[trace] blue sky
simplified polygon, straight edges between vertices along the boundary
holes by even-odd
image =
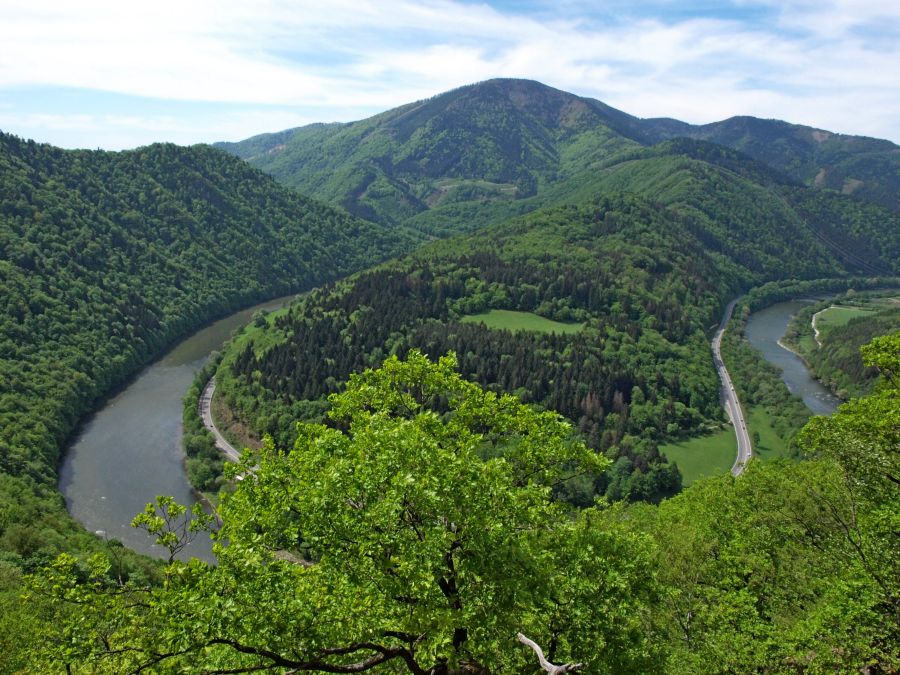
[[[669,116],[700,124],[742,114],[782,119],[844,133],[864,134],[900,141],[900,0],[884,0],[582,1],[487,2],[363,0],[153,0],[4,0],[0,8],[0,130],[66,147],[124,149],[162,140],[185,144],[237,139],[314,122],[355,120],[465,84],[496,77],[525,77],[596,99],[640,117]]]

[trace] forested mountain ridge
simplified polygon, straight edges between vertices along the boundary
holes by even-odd
[[[900,147],[888,140],[842,134],[777,120],[762,119],[746,116],[739,116],[706,125],[692,125],[670,121],[645,120],[643,126],[651,140],[662,140],[681,136],[714,142],[740,151],[791,176],[806,185],[852,195],[897,211],[900,206]]]
[[[411,248],[416,238],[400,230],[369,223],[288,190],[249,165],[209,146],[183,147],[155,145],[128,152],[67,151],[2,134],[0,144],[0,321],[0,557],[26,569],[72,546],[59,537],[59,531],[75,532],[56,489],[56,472],[62,444],[91,406],[175,339],[215,317],[260,300],[317,285]]]
[[[592,172],[615,160],[620,153],[679,137],[689,137],[736,149],[805,185],[843,192],[898,211],[900,206],[900,148],[888,141],[843,135],[773,120],[742,117],[707,125],[693,125],[669,119],[639,119],[592,99],[572,95],[532,81],[499,79],[464,87],[357,122],[344,124],[318,124],[218,145],[266,171],[285,184],[344,207],[364,217],[384,222],[408,222],[429,230],[440,229],[442,220],[464,218],[479,221],[467,228],[463,222],[453,223],[459,229],[470,229],[552,203],[540,198],[547,189]]]
[[[609,497],[655,498],[678,489],[678,478],[656,450],[658,440],[716,423],[721,415],[705,334],[728,297],[769,280],[896,274],[900,257],[900,214],[865,201],[804,186],[800,181],[741,152],[708,141],[679,137],[645,147],[636,120],[531,82],[495,81],[389,112],[358,125],[319,125],[301,130],[321,143],[318,151],[340,171],[362,159],[354,152],[390,152],[390,138],[420,149],[425,138],[444,144],[437,120],[453,126],[440,171],[474,171],[466,148],[506,148],[493,179],[510,179],[515,168],[535,178],[532,196],[443,201],[402,221],[427,232],[473,232],[434,243],[415,254],[311,296],[267,337],[264,353],[250,346],[220,370],[221,394],[249,427],[275,436],[282,448],[292,444],[293,418],[318,419],[326,394],[336,392],[350,372],[375,365],[385,356],[417,348],[433,356],[456,350],[462,372],[485,386],[518,393],[523,400],[555,409],[576,423],[591,447],[617,460],[612,472],[582,490],[605,492]],[[517,331],[505,336],[478,324],[460,323],[461,317],[491,310],[527,311],[553,320],[588,322],[581,334],[550,336]],[[513,156],[527,146],[529,161],[516,165]],[[560,141],[582,152],[559,155]],[[381,193],[373,205],[382,207],[392,199]],[[347,141],[355,133],[368,138],[356,145]],[[325,171],[318,176],[327,183],[336,175]],[[380,171],[395,164],[385,155]],[[435,168],[422,161],[417,173]],[[342,153],[331,153],[332,138]]]
[[[400,222],[424,211],[461,202],[508,201],[531,197],[546,185],[580,171],[591,155],[603,156],[636,143],[608,126],[618,113],[596,102],[589,102],[530,81],[498,80],[455,90],[428,100],[410,104],[353,124],[317,125],[220,146],[274,175],[278,180],[307,194],[314,194],[364,217],[385,222]]]

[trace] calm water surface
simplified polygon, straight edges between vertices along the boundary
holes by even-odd
[[[220,348],[234,330],[248,322],[253,312],[259,309],[271,310],[279,308],[296,296],[292,295],[252,307],[218,321],[181,342],[161,359],[143,370],[127,388],[110,400],[85,423],[66,452],[60,475],[60,489],[65,497],[70,513],[89,530],[110,538],[119,540],[132,549],[159,557],[167,553],[145,533],[130,526],[130,520],[158,495],[171,495],[182,504],[193,504],[196,500],[185,474],[181,424],[182,400],[198,370],[205,364],[212,351]],[[211,560],[211,543],[207,536],[194,540],[183,557],[195,556]]]
[[[752,345],[761,351],[768,361],[782,370],[782,378],[791,393],[801,397],[808,408],[816,415],[831,415],[839,404],[840,400],[813,378],[802,359],[797,355],[777,343],[785,333],[789,321],[797,312],[812,301],[795,300],[776,304],[756,312],[749,317],[744,334]]]

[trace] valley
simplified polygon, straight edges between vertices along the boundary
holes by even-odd
[[[895,284],[900,268],[900,221],[894,144],[749,117],[696,127],[668,119],[643,119],[527,80],[489,80],[348,124],[313,125],[219,147],[155,145],[128,152],[68,151],[0,135],[0,279],[4,288],[0,405],[0,606],[5,620],[30,628],[0,656],[0,669],[103,662],[113,671],[151,668],[158,658],[177,669],[346,668],[351,654],[433,668],[458,658],[498,669],[524,667],[504,642],[521,629],[560,636],[560,649],[608,671],[700,672],[712,658],[739,673],[807,656],[825,671],[864,662],[894,667],[896,567],[889,556],[896,489],[845,453],[860,442],[892,472],[891,427],[866,428],[864,419],[896,417],[894,316],[865,308],[823,324],[822,339],[852,333],[859,346],[874,339],[856,369],[883,383],[827,421],[810,415],[753,348],[781,338],[788,319],[778,302],[821,292],[854,294]],[[182,404],[196,415],[197,373],[215,377],[217,403],[263,442],[254,479],[232,483],[221,476],[223,460],[198,420],[185,416],[186,467],[196,486],[215,494],[218,534],[183,549],[182,511],[164,499],[127,526],[158,493],[192,504],[178,441]],[[698,479],[707,469],[692,453],[711,452],[728,425],[720,396],[720,376],[739,432],[733,474]],[[308,290],[277,314],[253,313],[252,327],[206,362],[243,306]],[[134,378],[172,345],[214,319],[230,315],[229,323],[202,331]],[[767,456],[790,455],[793,461],[746,462],[751,441]],[[846,509],[870,514],[845,538]],[[726,305],[735,315],[709,348]],[[516,584],[530,575],[537,580],[527,598]],[[129,549],[160,555],[168,564],[155,564]],[[585,614],[560,611],[570,597]],[[819,493],[836,506],[822,513]],[[589,645],[616,645],[601,655]],[[106,410],[83,422],[105,400]]]

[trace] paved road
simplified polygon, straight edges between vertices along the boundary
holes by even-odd
[[[211,402],[215,389],[215,379],[213,376],[209,381],[201,394],[199,402],[199,412],[204,425],[213,435],[215,439],[216,445],[225,455],[230,461],[237,462],[240,458],[240,452],[233,447],[224,437],[215,426],[211,413]]]
[[[752,457],[752,447],[743,412],[731,379],[722,359],[720,350],[722,337],[726,326],[730,319],[737,300],[736,298],[728,304],[719,327],[716,332],[711,344],[715,366],[723,385],[722,389],[726,411],[735,429],[737,441],[737,457],[731,469],[732,475],[737,476],[742,473],[747,463]]]

